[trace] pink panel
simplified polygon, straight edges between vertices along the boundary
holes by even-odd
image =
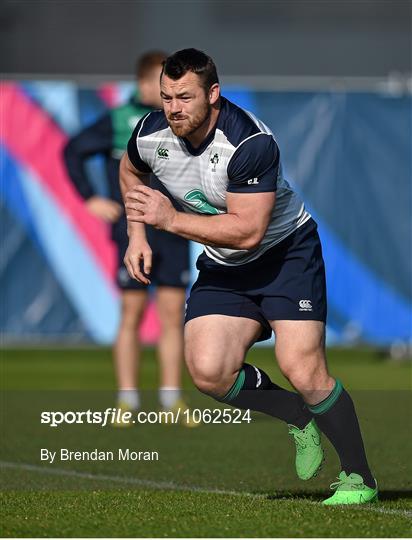
[[[54,200],[61,212],[65,213],[72,225],[85,242],[102,271],[112,284],[116,269],[116,260],[115,249],[110,239],[109,227],[87,212],[83,201],[76,191],[67,175],[62,159],[62,152],[67,140],[66,136],[47,114],[27,97],[16,83],[1,83],[0,88],[2,103],[2,126],[0,138],[12,155],[26,167],[34,171],[42,185]],[[159,337],[160,326],[154,303],[149,303],[139,332],[143,343],[156,343]],[[117,102],[117,90],[115,85],[105,85],[102,89],[105,101],[114,106]]]
[[[3,125],[0,137],[11,153],[28,168],[33,170],[58,205],[61,211],[67,215],[73,226],[84,239],[94,257],[104,274],[112,281],[115,271],[115,255],[114,248],[110,240],[108,227],[89,213],[67,175],[62,159],[62,152],[67,140],[66,136],[44,111],[35,105],[21,90],[15,83],[5,83],[1,85]]]
[[[97,92],[99,96],[102,100],[109,108],[113,108],[119,105],[120,101],[118,89],[118,85],[115,83],[105,83],[100,86]]]

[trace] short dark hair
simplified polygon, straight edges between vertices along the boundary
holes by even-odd
[[[192,48],[188,48],[176,52],[167,58],[163,64],[162,76],[164,74],[174,80],[178,80],[188,72],[192,72],[198,75],[201,79],[203,87],[206,93],[213,84],[219,83],[216,67],[211,57],[207,55],[202,51]]]
[[[149,75],[153,68],[163,65],[168,55],[164,51],[156,50],[152,50],[154,51],[149,51],[142,55],[137,58],[135,65],[135,72],[138,79],[142,79]]]

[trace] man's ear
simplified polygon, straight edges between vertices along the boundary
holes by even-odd
[[[220,96],[220,87],[218,83],[214,83],[210,88],[208,92],[209,104],[213,105],[217,102]]]

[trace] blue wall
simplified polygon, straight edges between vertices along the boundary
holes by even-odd
[[[310,211],[319,224],[327,270],[329,314],[328,324],[330,341],[340,343],[364,342],[379,345],[386,345],[398,340],[412,342],[412,283],[411,272],[412,250],[411,97],[392,97],[378,93],[304,92],[251,92],[243,88],[226,88],[223,93],[230,99],[253,112],[271,128],[278,142],[287,178],[303,197]],[[32,336],[41,341],[51,335],[64,340],[91,339],[91,334],[58,278],[51,270],[43,256],[34,225],[28,222],[23,200],[17,191],[16,172],[10,159],[3,159],[1,166],[3,187],[1,194],[0,217],[4,238],[19,237],[18,245],[14,251],[5,250],[0,267],[0,288],[8,291],[6,305],[0,316],[0,332],[27,341]],[[24,91],[34,103],[51,117],[63,132],[69,135],[98,117],[106,107],[97,89],[80,88],[73,84],[33,83],[21,85]],[[36,297],[46,294],[47,289],[47,312],[28,327],[24,322]],[[90,166],[95,184],[103,195],[105,182],[101,165],[96,159]],[[22,282],[26,261],[31,261],[33,279]],[[116,84],[119,96],[129,90],[130,84]],[[193,244],[193,255],[199,249]]]

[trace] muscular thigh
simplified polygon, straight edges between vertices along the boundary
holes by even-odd
[[[324,362],[325,355],[324,352],[325,327],[324,323],[320,321],[307,321],[279,320],[270,322],[276,336],[275,347],[276,355],[281,369],[295,364],[303,368],[305,363],[312,362]]]
[[[242,365],[247,351],[260,335],[262,327],[258,321],[247,318],[219,315],[207,315],[192,319],[185,324],[185,357],[189,370],[193,375],[201,373],[209,378],[216,379],[226,379],[236,373]]]
[[[270,322],[276,337],[275,348],[276,356],[281,370],[291,383],[303,396],[308,403],[318,403],[329,394],[334,385],[334,379],[329,375],[327,367],[324,344],[325,340],[325,324],[320,321],[305,321],[279,320]]]

